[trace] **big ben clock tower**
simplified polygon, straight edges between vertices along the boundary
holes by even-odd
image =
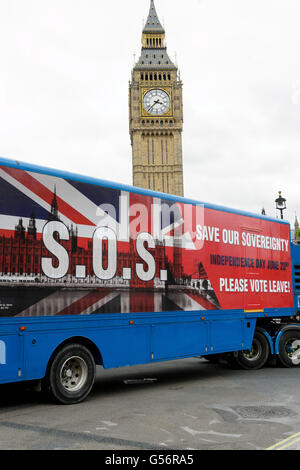
[[[131,81],[129,85],[129,120],[132,151],[133,177],[133,185],[157,191],[183,196],[182,134],[183,126],[182,84],[179,77],[177,67],[170,59],[167,52],[165,41],[165,31],[159,20],[153,0],[151,0],[149,14],[142,33],[142,49],[140,58],[133,68]]]

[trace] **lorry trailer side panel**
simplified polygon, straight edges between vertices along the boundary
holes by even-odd
[[[245,319],[244,315],[234,312],[226,318],[205,319],[194,313],[183,317],[179,312],[171,315],[157,315],[148,317],[143,314],[124,319],[113,315],[113,319],[99,316],[84,318],[75,318],[71,320],[66,318],[55,319],[51,318],[29,319],[25,321],[9,322],[2,329],[0,337],[1,384],[12,381],[41,379],[45,376],[48,363],[56,349],[67,342],[80,342],[94,345],[99,354],[94,356],[99,358],[104,368],[112,368],[203,355],[220,353],[250,348],[256,323],[255,319]]]

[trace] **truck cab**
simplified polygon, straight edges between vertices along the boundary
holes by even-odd
[[[293,276],[293,281],[294,299],[295,309],[297,314],[300,313],[300,244],[291,243],[291,257]]]

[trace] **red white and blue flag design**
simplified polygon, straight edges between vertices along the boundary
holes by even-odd
[[[253,312],[271,308],[286,308],[293,307],[289,225],[283,222],[202,205],[152,193],[144,194],[135,189],[119,188],[99,181],[73,176],[69,178],[2,165],[0,169],[0,316],[78,315],[178,311],[197,311],[221,309],[240,309]]]
[[[59,177],[0,165],[0,316],[88,315],[93,314],[210,310],[220,308],[219,303],[201,258],[202,241],[196,238],[196,225],[203,222],[203,208],[100,185],[96,183]]]

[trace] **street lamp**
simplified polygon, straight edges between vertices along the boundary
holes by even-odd
[[[281,219],[283,219],[283,212],[286,208],[286,199],[282,197],[281,192],[280,190],[279,192],[279,196],[275,201],[276,205],[276,209],[280,211],[281,215]]]

